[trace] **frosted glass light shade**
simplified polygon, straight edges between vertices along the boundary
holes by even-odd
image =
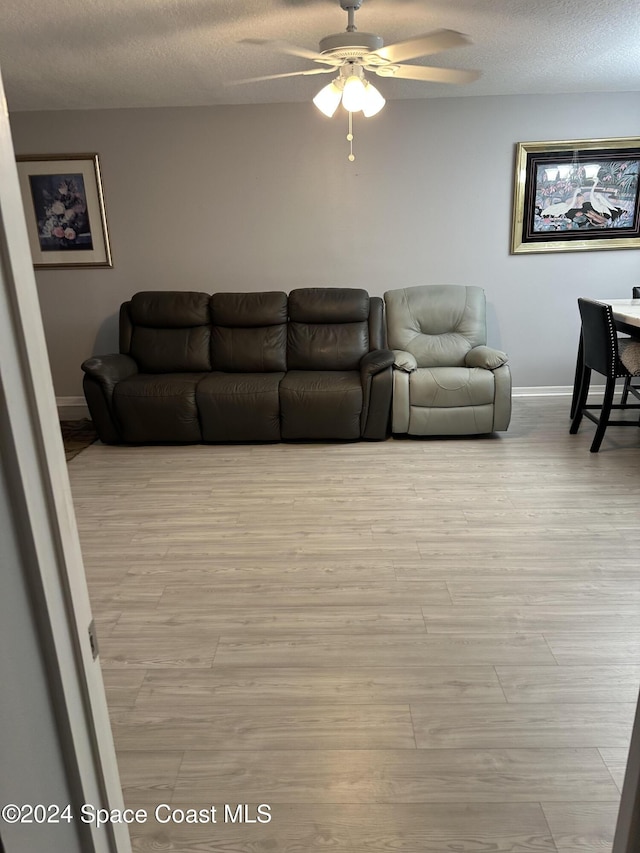
[[[365,100],[365,87],[361,78],[354,75],[347,78],[345,82],[342,97],[342,102],[345,109],[349,112],[357,112],[362,110]]]
[[[317,95],[313,98],[313,102],[319,110],[329,118],[333,116],[340,102],[342,95],[341,89],[333,81],[319,91]]]
[[[371,83],[365,83],[364,102],[362,108],[363,113],[365,117],[370,117],[377,114],[384,106],[386,102],[385,98],[382,95]]]

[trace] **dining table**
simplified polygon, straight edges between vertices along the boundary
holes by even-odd
[[[615,326],[618,331],[625,333],[633,337],[640,338],[640,299],[616,299],[600,298],[595,300],[611,306]]]
[[[615,299],[592,297],[597,301],[611,306],[614,323],[617,331],[640,340],[640,299],[628,298]],[[575,414],[580,388],[579,388],[583,365],[583,349],[582,336],[580,335],[570,415],[572,419]]]

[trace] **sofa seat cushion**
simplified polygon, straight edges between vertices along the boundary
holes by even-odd
[[[449,367],[435,367],[433,368],[420,368],[409,374],[409,404],[414,407],[424,407],[447,408],[493,404],[495,393],[493,372],[479,368]]]
[[[196,389],[204,374],[200,373],[175,373],[171,374],[137,374],[118,383],[114,389],[113,398],[114,412],[120,426],[123,440],[127,442],[200,442],[202,437],[196,404]]]
[[[279,388],[282,439],[358,439],[361,435],[360,421],[363,402],[363,394],[359,371],[335,371],[291,370],[284,377]]]
[[[279,386],[285,372],[261,373],[231,373],[215,372],[202,379],[197,388],[196,398],[201,420],[203,439],[207,441],[280,441],[280,421]]]

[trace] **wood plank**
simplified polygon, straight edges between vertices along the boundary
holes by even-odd
[[[148,806],[152,808],[172,797],[183,756],[182,751],[160,750],[159,746],[153,753],[146,752],[124,751],[118,752],[118,764],[126,807],[136,808]]]
[[[191,632],[208,631],[217,634],[232,634],[246,636],[270,636],[280,634],[364,634],[405,635],[426,636],[426,630],[420,607],[401,607],[322,606],[308,608],[297,606],[257,606],[261,596],[252,597],[249,604],[243,606],[182,608],[179,615],[165,605],[152,612],[124,614],[118,619],[115,637],[127,632],[180,628]]]
[[[585,664],[596,664],[617,665],[628,664],[637,661],[640,647],[640,631],[626,633],[593,631],[587,633],[585,629],[583,632],[570,635],[560,634],[544,634],[550,649],[558,664],[567,666]]]
[[[564,605],[603,605],[608,607],[617,606],[627,607],[632,604],[640,604],[640,577],[615,576],[600,578],[594,577],[590,579],[578,578],[560,580],[546,577],[542,584],[539,578],[524,579],[511,577],[505,578],[486,577],[463,580],[451,580],[447,584],[453,603],[457,605],[484,605],[501,604],[559,606]]]
[[[259,803],[247,804],[247,814],[254,823],[234,821],[238,804],[219,801],[215,805],[215,823],[158,823],[151,812],[148,822],[130,826],[133,853],[147,853],[155,850],[170,853],[245,853],[270,850],[274,853],[317,853],[359,853],[353,845],[348,819],[349,807],[341,809],[337,814],[334,806],[312,805],[299,806],[286,804],[265,804],[270,806],[268,823],[261,823],[256,819],[268,813],[258,813]],[[172,809],[201,809],[210,814],[212,802],[206,801],[197,803],[190,801],[171,804]],[[165,822],[170,811],[162,809],[159,817]],[[225,814],[225,804],[230,807]]]
[[[150,631],[145,632],[120,634],[116,635],[115,631],[101,642],[100,655],[102,668],[124,668],[177,667],[181,668],[202,667],[211,668],[218,643],[218,635],[193,636],[191,631],[180,633],[176,631]]]
[[[201,610],[211,611],[217,608],[244,607],[254,602],[265,608],[278,608],[286,604],[289,608],[302,607],[312,612],[318,607],[328,607],[337,605],[343,607],[416,607],[416,596],[447,605],[451,603],[445,583],[441,581],[405,584],[400,582],[324,583],[260,583],[253,581],[220,580],[212,584],[192,585],[186,588],[184,584],[166,584],[158,603],[158,612],[169,609],[183,613]]]
[[[178,720],[173,710],[150,712],[141,708],[112,715],[112,725],[116,746],[119,751],[134,750],[154,751],[159,743],[170,743],[172,748],[180,750],[200,750],[231,749],[241,750],[306,749],[415,749],[415,742],[411,716],[408,705],[358,705],[322,706],[314,703],[312,707],[293,706],[288,709],[270,706],[231,706],[217,705],[209,709],[182,710]]]
[[[596,749],[529,749],[497,750],[443,749],[439,750],[360,750],[216,751],[198,750],[185,752],[175,788],[176,800],[190,801],[206,790],[215,801],[312,803],[371,802],[383,803],[530,802],[546,801],[559,802],[586,801],[618,801],[619,793]]]
[[[600,632],[628,632],[638,628],[640,624],[640,604],[609,606],[592,602],[591,604],[571,605],[512,605],[492,604],[445,607],[423,606],[422,610],[428,634],[443,633],[469,634],[492,633],[551,633],[556,634],[581,632],[586,624]]]
[[[131,832],[134,851],[164,850],[176,853],[200,853],[204,851],[275,851],[282,853],[324,853],[328,850],[343,853],[401,850],[405,853],[442,853],[450,851],[461,853],[489,850],[495,853],[556,853],[542,809],[538,804],[516,803],[387,805],[383,804],[275,804],[270,805],[271,821],[267,824],[234,824],[224,820],[222,807],[218,806],[215,825],[159,825],[152,820],[142,825],[132,825]],[[250,804],[250,814],[256,814],[256,804]],[[184,803],[184,807],[193,807],[192,803]]]
[[[600,803],[544,803],[542,805],[545,817],[549,825],[558,853],[604,853],[611,850],[617,817],[618,804],[614,802]]]
[[[102,668],[102,675],[106,693],[109,712],[132,709],[136,702],[146,674],[145,669],[128,670],[123,672],[121,669],[113,670]]]
[[[321,703],[351,704],[408,703],[415,701],[470,703],[506,702],[493,666],[393,667],[366,666],[350,667],[343,665],[310,669],[303,666],[242,666],[214,664],[211,669],[190,669],[187,673],[177,669],[150,669],[137,696],[136,707],[141,709],[179,712],[201,707],[215,707],[219,703],[236,705],[274,703],[289,707],[294,703]],[[543,669],[560,669],[554,666]]]
[[[603,760],[620,791],[622,791],[628,756],[629,748],[604,748],[600,747],[599,751]]]
[[[614,704],[519,704],[476,706],[461,706],[444,703],[439,705],[415,702],[410,705],[418,748],[427,749],[449,748],[550,747],[628,747],[636,707],[635,702]]]
[[[617,556],[611,560],[604,552],[602,557],[593,556],[599,552],[599,546],[595,544],[590,556],[568,554],[559,557],[555,554],[546,554],[517,553],[516,545],[508,554],[498,550],[474,553],[471,561],[469,553],[456,555],[430,553],[417,560],[409,558],[393,559],[395,573],[398,580],[446,580],[451,584],[459,580],[472,580],[481,583],[483,578],[518,581],[524,579],[538,582],[542,579],[571,581],[630,580],[634,584],[638,581],[637,555]]]
[[[290,562],[273,561],[265,555],[261,560],[236,560],[222,561],[215,554],[195,557],[187,561],[164,558],[153,561],[137,562],[128,567],[127,574],[131,576],[165,576],[165,583],[176,583],[204,585],[226,579],[285,585],[291,581],[315,584],[338,579],[343,583],[361,584],[366,581],[392,582],[397,579],[391,561],[353,561],[343,560],[304,562],[300,561]]]
[[[472,637],[452,635],[432,635],[407,639],[397,636],[344,636],[309,638],[300,635],[257,641],[236,637],[221,636],[215,656],[215,665],[256,666],[298,666],[319,667],[344,665],[349,666],[394,666],[402,662],[403,666],[459,666],[516,663],[555,665],[555,660],[543,638],[538,635],[505,635],[498,636],[480,635]]]
[[[408,853],[454,853],[469,853],[486,850],[494,853],[556,853],[540,805],[529,803],[486,803],[422,804],[378,804],[366,806],[349,806],[343,818],[353,839],[355,850],[380,851],[402,850]]]
[[[496,672],[508,702],[513,703],[525,702],[578,703],[636,702],[640,680],[640,665],[624,665],[592,666],[560,666],[556,667],[540,666],[531,667],[511,666],[496,666]]]

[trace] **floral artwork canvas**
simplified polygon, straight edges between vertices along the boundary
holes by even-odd
[[[112,267],[100,171],[97,154],[63,155],[17,156],[18,175],[23,199],[27,230],[33,260],[35,268],[80,267]]]
[[[84,182],[82,174],[64,174],[60,175],[31,175],[29,179],[35,212],[37,217],[38,235],[41,250],[46,252],[59,250],[76,251],[85,251],[93,249]]]

